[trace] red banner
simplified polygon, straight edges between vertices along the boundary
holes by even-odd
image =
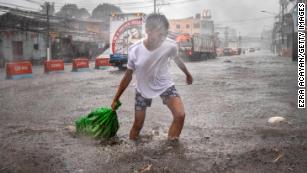
[[[79,59],[74,59],[73,62],[73,70],[78,70],[80,68],[89,68],[89,60],[84,58],[77,58]]]
[[[111,66],[111,64],[109,62],[109,58],[96,58],[95,63],[95,68],[98,68],[102,66]]]
[[[44,64],[44,69],[45,73],[47,73],[51,71],[63,71],[64,69],[64,61],[62,60],[48,60],[50,61],[45,61]]]
[[[8,78],[10,78],[15,75],[32,74],[32,65],[30,61],[22,61],[18,62],[14,62],[6,63],[6,73]]]

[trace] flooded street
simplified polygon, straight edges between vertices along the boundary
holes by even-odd
[[[0,173],[89,173],[108,172],[112,173],[127,172],[167,172],[246,173],[281,172],[305,173],[307,169],[307,109],[297,109],[297,62],[292,62],[291,58],[279,57],[265,51],[259,51],[245,55],[221,57],[206,61],[185,62],[194,78],[194,85],[185,85],[185,75],[172,63],[172,75],[184,103],[186,114],[185,124],[179,142],[173,143],[167,141],[167,132],[172,119],[171,114],[160,98],[154,99],[151,107],[147,111],[145,123],[140,139],[136,142],[132,142],[128,138],[129,131],[132,125],[134,114],[134,80],[121,97],[122,105],[118,112],[120,127],[117,138],[112,143],[76,136],[69,128],[75,120],[96,108],[103,106],[109,107],[121,79],[124,73],[112,67],[105,70],[94,70],[93,62],[87,72],[71,72],[71,64],[65,64],[65,71],[61,73],[43,74],[43,68],[39,66],[33,66],[33,78],[17,80],[5,80],[5,69],[0,69]],[[268,119],[275,116],[285,117],[285,121],[274,124],[268,123]]]

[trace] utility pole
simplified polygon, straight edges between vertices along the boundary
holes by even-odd
[[[158,11],[159,14],[160,8],[160,7],[166,5],[170,5],[170,3],[164,3],[164,1],[160,2],[158,5],[159,7],[157,12],[157,2],[156,1],[158,0],[154,0],[154,13],[155,15]]]
[[[281,20],[281,28],[282,42],[282,46],[284,43],[284,31],[283,33],[284,25],[284,13],[285,9],[284,8],[284,4],[282,4]]]
[[[225,45],[223,46],[228,47],[229,45],[229,39],[228,41],[229,38],[228,33],[229,35],[228,31],[228,27],[226,27],[225,34]]]
[[[282,43],[282,47],[284,44],[284,34],[285,36],[284,29],[284,21],[285,23],[284,18],[285,12],[287,11],[288,1],[286,0],[280,0],[281,10],[281,22],[280,20],[281,24],[281,29]]]
[[[239,49],[241,46],[241,38],[242,40],[241,35],[239,31],[238,44]]]
[[[156,0],[154,0],[154,13],[156,13]]]
[[[50,43],[50,28],[49,19],[49,15],[50,3],[48,2],[46,2],[46,7],[47,23],[47,61],[49,61],[51,56]]]

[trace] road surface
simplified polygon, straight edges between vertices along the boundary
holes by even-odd
[[[76,119],[88,113],[93,109],[102,106],[109,106],[124,73],[114,68],[110,68],[106,70],[94,70],[94,65],[86,72],[71,72],[71,66],[67,64],[63,73],[43,74],[43,67],[37,66],[33,67],[33,78],[17,80],[5,80],[5,69],[0,69],[0,173],[93,173],[108,172],[112,173],[127,172],[166,172],[245,173],[284,172],[305,173],[307,169],[307,109],[297,109],[297,63],[286,57],[279,57],[265,51],[258,52],[237,56],[219,57],[212,60],[186,63],[194,78],[194,84],[189,86],[185,84],[185,75],[172,63],[172,74],[185,106],[186,114],[185,124],[179,143],[172,143],[167,141],[167,131],[172,119],[170,112],[162,103],[160,98],[153,99],[152,107],[148,109],[144,126],[139,140],[135,143],[128,140],[129,130],[133,122],[134,104],[134,80],[120,99],[123,104],[118,113],[120,124],[117,138],[112,143],[76,136],[70,129]],[[285,121],[274,124],[267,123],[269,118],[275,116],[285,117]]]

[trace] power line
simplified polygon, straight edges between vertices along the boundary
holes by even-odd
[[[148,4],[144,4],[141,6],[137,6],[133,4],[131,5],[114,5],[121,8],[139,8],[148,7],[152,7],[152,5],[150,4],[146,5]],[[88,8],[94,8],[98,6],[99,5],[101,4],[94,5],[96,4],[89,4],[85,5],[75,4],[79,7]],[[113,5],[115,4],[110,4]]]
[[[123,6],[136,5],[140,3],[138,2],[127,2],[125,3],[115,3],[111,5],[121,6]],[[148,0],[146,1],[142,1],[142,4],[147,3],[151,3],[152,5],[152,0]]]
[[[170,5],[174,5],[173,10],[176,11],[178,11],[176,10],[177,8],[179,12],[180,11],[182,11],[183,10],[194,15],[192,15],[193,17],[195,15],[195,11],[190,10],[192,9],[186,8],[178,8],[178,6],[176,7],[177,4],[172,4]],[[193,1],[197,1],[199,0],[195,0]],[[187,2],[189,1],[185,1],[183,2]],[[190,0],[192,1],[194,0]]]
[[[28,10],[33,10],[37,12],[37,9],[32,8],[19,5],[15,4],[8,3],[2,2],[0,2],[1,5],[5,5],[10,6],[17,7]]]
[[[14,8],[0,5],[0,10],[4,10],[4,11],[13,13],[18,14],[26,15],[34,17],[37,17],[42,19],[46,19],[47,17],[47,15],[38,11],[28,11]],[[52,18],[53,19],[62,19],[72,21],[82,21],[82,20],[69,17],[66,17],[51,15],[48,16]],[[96,19],[97,22],[101,22],[101,21]],[[87,19],[86,21],[88,21]]]
[[[131,2],[131,1],[123,3],[107,3],[109,4],[120,7],[120,8],[127,9],[145,8],[153,7],[152,0],[148,0],[146,1],[141,1],[142,4],[140,5],[139,6],[140,2],[135,2],[137,1]],[[167,3],[157,3],[157,6],[174,5],[178,4],[187,3],[195,1],[200,1],[198,0],[183,0],[179,1],[175,0],[173,0]],[[94,8],[101,4],[97,4],[91,3],[86,2],[88,4],[84,5],[81,5],[76,3],[72,3],[70,4],[75,4],[79,7],[88,8]],[[69,3],[55,3],[58,4],[62,4],[64,5]],[[56,7],[61,7],[59,6],[58,6]]]
[[[140,3],[138,2],[131,2],[131,1],[123,3],[111,4],[117,6],[123,9],[128,9],[128,10],[140,8],[152,8],[152,0],[142,1],[142,5],[137,5]],[[36,9],[19,5],[15,4],[1,2],[0,4],[9,6],[16,7],[23,9],[35,11],[36,11],[37,13],[38,9]],[[161,6],[177,4],[182,3],[186,3],[192,1],[199,1],[197,0],[189,0],[191,1],[185,0],[181,1],[171,0],[173,1],[169,1],[173,4],[167,3],[168,4],[157,3],[157,6],[161,7]],[[74,3],[75,4],[80,7],[83,8],[94,8],[98,6],[100,4],[92,4],[82,5]],[[22,0],[27,2],[34,3],[39,5],[43,5],[40,2],[32,0]],[[69,4],[67,3],[59,3],[53,2],[56,4]],[[54,7],[64,7],[62,6],[54,5],[56,6]],[[43,2],[48,2],[46,1],[40,1]],[[78,3],[83,2],[85,1],[81,1]]]
[[[42,0],[38,0],[36,1],[44,2],[44,3],[49,1]]]
[[[78,6],[78,7],[93,8],[98,6],[99,5],[103,5],[100,3],[92,3],[86,2],[86,5],[83,5],[79,3],[57,3],[59,2],[55,3],[56,4],[63,4],[61,5],[74,4]],[[128,3],[116,3],[118,4],[106,3],[109,4],[116,6],[135,6],[140,3],[134,2],[130,2]],[[150,5],[148,4],[153,2],[152,1],[143,1],[142,4],[145,4],[148,5],[146,4]]]
[[[273,19],[273,17],[265,17],[261,18],[254,18],[239,20],[235,20],[221,21],[214,21],[217,23],[240,23],[249,22],[253,22],[257,20],[260,20]]]
[[[146,1],[144,2],[148,2],[151,4],[145,5],[144,4],[142,5],[141,6],[135,3],[131,3],[131,5],[127,4],[114,4],[112,5],[117,5],[123,8],[127,8],[129,7],[133,8],[131,7],[138,8],[149,7],[153,7],[152,1]],[[185,3],[189,3],[195,1],[200,1],[198,0],[184,0],[178,1],[172,0],[174,1],[171,1],[167,3],[161,2],[162,3],[157,3],[157,7],[158,6],[173,5]]]
[[[32,0],[23,0],[25,1],[36,4],[40,5],[44,5],[42,3]]]
[[[253,21],[257,20],[270,19],[275,17],[264,17],[262,18],[253,18],[240,20],[232,21],[234,20],[228,21],[230,20],[226,21],[215,21],[218,23],[239,23]],[[18,5],[8,3],[4,3],[0,2],[0,4],[7,5],[16,6],[21,8],[35,10],[32,8],[26,7]],[[46,17],[46,15],[42,13],[41,13],[35,9],[37,11],[30,11],[32,12],[36,12],[38,13],[33,13],[31,14],[38,15],[41,17]],[[68,19],[68,17],[62,17],[51,15],[49,16],[56,18]],[[16,9],[9,7],[7,7],[6,10],[16,10]],[[145,7],[152,7],[152,5],[148,6],[142,6]],[[186,1],[179,1],[182,2],[189,2],[185,0]],[[189,12],[191,12],[190,9]],[[3,5],[2,8],[4,7]],[[0,7],[1,9],[1,5]],[[185,10],[187,10],[186,8]],[[20,10],[19,12],[21,12]]]

